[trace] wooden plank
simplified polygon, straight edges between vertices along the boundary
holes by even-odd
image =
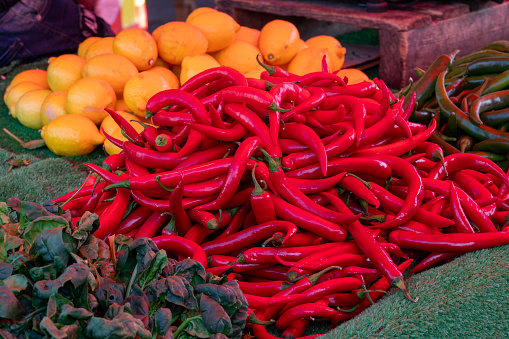
[[[216,0],[216,8],[231,15],[237,19],[235,14],[236,10],[248,11],[258,13],[267,13],[285,17],[290,16],[309,18],[321,21],[334,22],[352,25],[354,26],[396,31],[407,30],[425,26],[432,23],[431,15],[404,10],[390,10],[380,13],[369,13],[355,4],[335,3],[316,1],[311,2],[295,1],[265,0],[256,1],[252,0]],[[238,22],[241,24],[249,24]]]
[[[507,0],[502,3],[491,6],[450,19],[436,22],[432,25],[403,32],[380,31],[380,64],[379,75],[391,88],[400,88],[406,85],[410,76],[415,78],[414,67],[425,68],[431,64],[438,55],[452,53],[456,48],[460,51],[457,57],[469,54],[478,50],[488,43],[497,40],[509,40],[508,20],[509,16],[509,1]]]

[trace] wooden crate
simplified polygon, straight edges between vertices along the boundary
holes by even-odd
[[[260,29],[266,23],[274,19],[279,18],[294,22],[304,38],[320,34],[325,34],[337,36],[346,32],[363,28],[373,28],[379,30],[380,54],[379,76],[392,88],[400,88],[406,85],[411,77],[415,77],[414,67],[426,68],[439,54],[448,54],[457,49],[460,51],[457,57],[471,53],[481,48],[486,44],[498,40],[509,40],[509,0],[498,3],[490,1],[483,2],[478,10],[472,12],[467,4],[456,2],[436,2],[424,1],[404,10],[390,10],[380,13],[369,13],[354,3],[344,3],[329,1],[247,0],[216,0],[216,8],[233,16],[239,24]]]

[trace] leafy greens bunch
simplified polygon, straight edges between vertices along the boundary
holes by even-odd
[[[110,238],[108,243],[92,235],[100,224],[96,214],[86,214],[74,225],[69,214],[54,205],[25,202],[11,197],[6,203],[0,201],[0,337],[5,338],[89,338],[93,339],[154,338],[241,338],[248,316],[247,302],[236,282],[208,274],[199,262],[189,259],[179,261],[167,257],[165,250],[159,250],[150,238],[139,238],[135,240],[120,234]]]

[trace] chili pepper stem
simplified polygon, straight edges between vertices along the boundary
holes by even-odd
[[[338,311],[345,313],[351,313],[357,309],[359,305],[358,303],[357,305],[356,305],[349,309],[345,310],[342,309],[338,307]]]
[[[409,293],[405,286],[403,279],[403,277],[399,276],[401,277],[396,277],[391,283],[391,285],[400,289],[403,293],[407,299],[413,302],[417,302],[419,298],[412,298]]]

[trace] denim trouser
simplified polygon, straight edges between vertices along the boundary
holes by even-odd
[[[79,43],[90,36],[115,36],[110,27],[105,21],[72,0],[21,0],[6,12],[0,14],[0,66],[5,66],[16,60],[27,62],[43,57],[68,53],[76,53]]]

